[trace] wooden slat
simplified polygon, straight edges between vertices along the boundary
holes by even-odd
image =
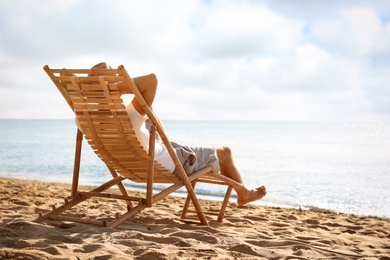
[[[107,115],[111,112],[106,111],[102,111],[98,113],[89,113],[89,117],[87,119],[84,113],[77,113],[77,117],[79,121],[80,124],[85,123],[85,124],[89,124],[91,122],[95,125],[113,124],[119,122],[122,127],[130,129],[128,130],[133,130],[131,123],[128,120],[128,118],[126,110],[119,110],[121,111],[117,111],[115,117],[111,116],[113,115]]]
[[[87,224],[99,226],[105,227],[108,224],[104,221],[95,220],[91,219],[87,219],[76,217],[60,215],[55,215],[53,214],[48,216],[49,219],[67,221],[74,222],[83,224]]]
[[[112,117],[112,112],[108,111],[92,111],[89,113],[89,117],[92,119],[94,118],[105,117]],[[128,116],[126,111],[124,110],[122,111],[117,111],[117,115],[120,116]],[[76,112],[77,115],[80,116],[84,113],[81,112]],[[86,116],[84,115],[83,115],[84,117]]]
[[[100,84],[94,83],[90,83],[90,84],[79,82],[80,84],[80,88],[81,90],[86,92],[89,91],[102,91],[102,88]],[[110,95],[113,96],[117,96],[115,95],[119,94],[119,89],[117,83],[110,83],[106,84],[108,85],[110,91]],[[78,87],[71,83],[68,83],[66,86],[69,91],[74,91],[78,89]]]
[[[105,96],[104,93],[100,92],[95,92],[93,93],[87,97],[80,95],[79,95],[76,93],[69,93],[69,95],[74,103],[95,103],[99,104],[116,103],[120,103],[123,101],[118,98],[110,98],[110,99]],[[125,108],[124,105],[123,108]]]
[[[56,76],[60,77],[60,74],[62,74],[66,73],[66,75],[72,74],[77,76],[80,78],[87,77],[87,75],[91,74],[91,69],[50,69],[51,72],[55,74],[56,74]],[[106,77],[108,78],[110,77],[115,78],[121,78],[121,76],[118,76],[118,69],[104,69],[104,74],[106,75],[111,75]],[[87,78],[98,78],[98,76],[91,76]],[[94,70],[95,72],[99,70]],[[85,76],[82,75],[84,74]]]
[[[112,103],[101,103],[87,102],[87,101],[84,103],[74,103],[75,110],[80,109],[98,111],[102,111],[109,112],[107,111],[114,112],[124,112],[125,110],[125,108],[120,105],[122,104]]]
[[[114,124],[107,120],[107,121],[99,123],[95,121],[92,121],[94,129],[95,130],[94,131],[103,133],[106,132],[108,133],[116,131],[117,134],[119,126],[116,124]],[[124,125],[123,133],[124,131],[126,134],[127,135],[134,135],[135,137],[134,131],[130,126]],[[80,127],[87,127],[88,125],[86,123],[82,122],[79,123]],[[85,130],[87,134],[92,132],[93,130],[87,129],[85,129]],[[120,121],[119,124],[120,122],[122,127],[123,125]]]

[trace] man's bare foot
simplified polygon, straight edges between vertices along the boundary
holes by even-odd
[[[242,191],[238,195],[237,204],[241,206],[246,205],[246,204],[260,199],[266,195],[266,188],[263,186],[262,186],[255,189]]]

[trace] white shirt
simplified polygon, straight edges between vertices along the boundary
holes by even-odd
[[[146,151],[150,150],[149,149],[149,131],[146,129],[145,122],[147,119],[146,115],[142,116],[134,107],[131,102],[126,108],[132,125],[138,140]],[[167,149],[165,145],[160,141],[156,139],[155,146],[155,160],[165,167],[168,171],[173,172],[175,168],[174,162],[169,154]]]

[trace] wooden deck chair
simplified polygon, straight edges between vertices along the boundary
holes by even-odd
[[[105,226],[116,227],[136,214],[184,186],[188,194],[181,216],[182,221],[196,221],[207,226],[208,222],[206,215],[212,215],[217,216],[217,221],[222,221],[234,185],[242,185],[216,172],[209,166],[188,177],[185,172],[158,119],[146,102],[135,84],[122,65],[115,69],[105,69],[99,70],[98,76],[91,76],[91,69],[51,69],[46,65],[44,69],[74,112],[79,124],[77,133],[72,188],[71,194],[60,207],[54,207],[49,213],[39,215],[39,220],[57,220]],[[83,138],[85,138],[96,154],[107,166],[112,178],[100,186],[88,192],[79,191],[78,187],[81,151]],[[110,222],[77,217],[66,215],[65,211],[92,197],[111,198],[127,201],[128,211],[121,215],[117,213],[115,218]],[[145,151],[137,139],[117,86],[122,81],[127,83],[145,111],[152,124],[150,135],[149,151]],[[228,186],[219,213],[203,211],[194,190],[196,182],[201,182]],[[167,148],[178,170],[181,180],[168,171],[154,159],[154,147],[156,132],[157,132]],[[137,183],[146,183],[146,189],[145,196],[139,197],[129,196],[122,182],[125,178]],[[166,189],[156,193],[153,186],[157,183],[169,183]],[[114,185],[118,185],[121,195],[104,192]]]

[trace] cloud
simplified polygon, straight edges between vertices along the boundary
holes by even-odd
[[[221,5],[215,11],[203,19],[202,23],[195,29],[197,41],[195,46],[202,51],[200,53],[208,58],[219,57],[255,56],[266,53],[275,53],[288,51],[299,42],[301,34],[300,30],[302,23],[289,19],[287,19],[269,10],[262,5],[249,4],[245,2],[234,2],[234,4]]]
[[[371,8],[353,8],[343,11],[339,19],[333,20],[324,20],[314,24],[312,27],[312,32],[313,38],[322,44],[342,55],[365,57],[369,55],[374,55],[380,53],[390,53],[390,21],[382,23],[381,19],[375,11]]]
[[[42,69],[43,65],[48,64],[52,67],[86,68],[104,60],[115,66],[123,63],[132,76],[155,72],[159,79],[159,89],[155,106],[161,117],[167,119],[213,119],[302,120],[324,119],[329,120],[390,120],[390,114],[390,78],[390,4],[386,1],[309,1],[246,1],[181,1],[177,0],[159,1],[118,0],[108,1],[40,1],[0,1],[0,95],[6,99],[0,106],[0,118],[72,118],[67,105]]]

